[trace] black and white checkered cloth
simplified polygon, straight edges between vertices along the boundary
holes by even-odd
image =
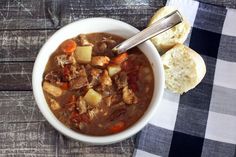
[[[196,156],[209,157],[236,157],[236,10],[207,4],[191,0],[169,0],[166,5],[176,6],[188,19],[192,25],[192,29],[186,44],[191,48],[201,54],[206,64],[207,72],[202,82],[194,89],[185,94],[181,95],[173,94],[167,91],[164,92],[164,96],[157,112],[148,125],[137,135],[136,142],[136,148],[133,155],[135,157],[144,157],[148,156],[155,157],[159,156],[192,157]]]

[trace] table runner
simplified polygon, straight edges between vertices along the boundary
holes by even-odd
[[[225,157],[236,156],[236,79],[236,10],[190,0],[169,0],[166,5],[175,6],[187,17],[191,24],[192,28],[188,38],[185,44],[200,54],[203,58],[206,64],[207,72],[201,83],[194,89],[182,95],[174,94],[165,90],[162,102],[160,104],[157,112],[146,127],[137,135],[133,157],[158,156],[185,156],[192,157],[196,156],[209,157]]]

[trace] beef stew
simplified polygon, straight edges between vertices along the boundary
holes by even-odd
[[[145,112],[149,105],[153,94],[154,81],[152,68],[148,60],[142,52],[138,48],[134,48],[125,53],[116,56],[111,49],[125,39],[118,36],[106,33],[93,33],[91,34],[81,34],[74,38],[64,41],[50,57],[45,70],[42,84],[46,100],[51,110],[58,119],[66,126],[78,132],[89,135],[102,136],[117,133],[122,131],[134,124]]]

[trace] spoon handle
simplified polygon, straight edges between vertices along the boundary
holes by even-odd
[[[127,51],[128,50],[141,43],[163,32],[169,29],[182,22],[183,20],[179,12],[177,10],[171,13],[159,20],[154,23],[149,27],[148,27],[135,35],[119,44],[115,47],[112,50],[118,54],[120,54]]]

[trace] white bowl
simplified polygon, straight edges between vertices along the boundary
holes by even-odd
[[[164,75],[163,68],[159,54],[156,49],[150,41],[147,41],[137,47],[146,55],[152,66],[154,74],[154,91],[152,99],[150,104],[148,108],[142,117],[133,125],[127,129],[121,132],[112,135],[104,136],[91,136],[79,133],[74,131],[67,127],[57,119],[51,111],[45,99],[43,92],[42,86],[43,76],[44,70],[50,56],[64,40],[77,36],[79,34],[83,33],[83,34],[95,32],[105,32],[118,35],[123,37],[128,38],[134,35],[140,31],[132,26],[124,22],[112,19],[106,18],[87,18],[89,19],[80,20],[67,25],[59,30],[53,34],[43,46],[40,51],[36,59],[33,70],[32,83],[33,87],[33,91],[35,99],[40,110],[49,123],[56,129],[64,135],[73,139],[88,143],[97,144],[109,144],[117,142],[125,139],[135,134],[143,128],[148,122],[155,113],[157,109],[163,94],[164,84]]]

